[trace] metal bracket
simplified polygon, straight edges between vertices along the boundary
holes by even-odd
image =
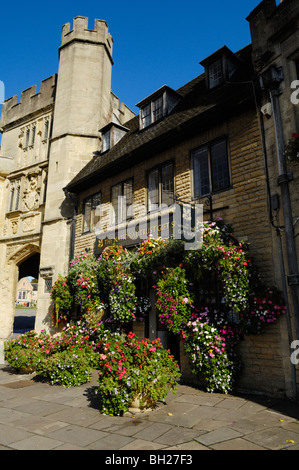
[[[290,275],[286,278],[288,278],[288,285],[291,286],[295,285],[299,285],[299,274],[293,274],[295,275]]]
[[[278,185],[281,185],[283,183],[289,182],[293,180],[293,173],[291,172],[287,172],[289,173],[286,173],[279,175],[277,179]]]

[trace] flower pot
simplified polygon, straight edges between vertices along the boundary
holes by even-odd
[[[145,394],[137,392],[132,401],[130,405],[129,410],[135,412],[142,411],[146,409],[152,408],[154,407],[156,403],[152,398]]]
[[[33,374],[31,373],[35,372],[35,368],[33,367],[28,366],[26,367],[22,367],[16,371],[20,374]]]

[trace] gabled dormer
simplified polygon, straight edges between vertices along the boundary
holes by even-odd
[[[235,74],[242,64],[239,58],[229,49],[225,45],[223,47],[199,63],[205,68],[207,88],[212,89],[223,84],[227,81],[231,80]]]
[[[143,100],[135,105],[140,108],[139,115],[139,126],[141,130],[156,122],[168,115],[171,111],[181,99],[181,95],[166,85],[165,85],[153,93]]]
[[[119,142],[123,136],[127,133],[129,129],[120,124],[117,118],[113,117],[113,120],[101,129],[100,130],[102,138],[102,147],[101,149],[102,153],[107,151],[111,149],[114,145]]]

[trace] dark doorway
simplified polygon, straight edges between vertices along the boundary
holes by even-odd
[[[16,295],[16,301],[13,332],[14,336],[33,330],[35,325],[37,293],[37,286],[39,269],[40,257],[40,253],[35,253],[19,265],[18,289]],[[26,282],[22,282],[23,279]]]

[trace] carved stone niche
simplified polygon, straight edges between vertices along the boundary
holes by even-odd
[[[52,266],[48,266],[46,267],[40,267],[39,272],[40,276],[44,279],[48,279],[52,277],[53,277],[54,271],[54,267]]]
[[[28,174],[26,183],[27,183],[24,191],[23,198],[23,205],[24,211],[30,211],[34,210],[38,208],[40,204],[40,193],[41,191],[39,173],[35,172],[33,173]]]

